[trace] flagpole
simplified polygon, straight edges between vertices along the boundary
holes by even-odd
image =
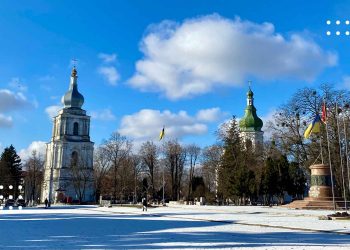
[[[343,193],[345,204],[345,208],[347,211],[347,204],[346,191],[344,175],[344,170],[342,154],[341,140],[340,135],[341,137],[339,122],[338,116],[339,116],[338,108],[338,104],[336,102],[336,119],[338,134],[339,149],[340,159],[341,171],[342,181],[343,189]]]
[[[165,189],[164,191],[165,184],[164,186],[165,182],[164,175],[165,170],[165,166],[163,164],[163,207],[165,204]]]
[[[329,163],[331,178],[331,185],[332,195],[333,205],[334,213],[336,210],[335,198],[334,191],[334,187],[332,166],[331,159],[330,144],[329,139],[328,126],[328,122],[326,122],[326,131],[327,141],[328,151]],[[325,103],[324,104],[325,106]]]
[[[320,134],[320,138],[319,142],[320,146],[321,160],[322,164],[324,164],[323,152],[322,147],[322,138]]]
[[[343,117],[343,123],[344,131],[345,147],[346,162],[347,170],[348,184],[349,192],[350,194],[350,174],[349,165],[348,148],[347,133],[346,129],[345,114],[344,112]]]
[[[163,171],[162,175],[163,183],[162,182],[163,186],[162,184],[163,189],[162,187],[163,191],[162,189],[163,192],[162,193],[162,202],[164,207],[165,205],[165,192],[164,187],[165,189],[165,166],[163,163]],[[161,132],[160,137],[159,139],[162,140],[165,134],[165,127],[163,124],[163,128]]]

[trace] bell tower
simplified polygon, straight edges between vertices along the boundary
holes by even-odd
[[[247,104],[244,117],[239,121],[240,134],[245,145],[251,145],[254,151],[261,150],[263,145],[263,131],[261,130],[263,126],[263,121],[258,117],[256,113],[256,109],[254,105],[254,95],[250,87],[250,85],[247,94]]]
[[[44,177],[41,198],[43,202],[47,198],[51,203],[55,203],[76,200],[83,202],[94,201],[93,168],[93,149],[94,143],[90,141],[90,116],[86,115],[86,111],[81,108],[84,102],[84,97],[79,93],[77,82],[77,71],[74,66],[71,73],[69,89],[62,98],[63,109],[60,110],[57,116],[53,118],[53,122],[52,137],[46,148],[46,158],[44,170]]]

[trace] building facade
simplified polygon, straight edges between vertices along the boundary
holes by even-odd
[[[254,105],[254,95],[250,87],[247,93],[247,104],[244,117],[239,121],[239,125],[240,133],[242,140],[246,147],[251,146],[254,151],[262,150],[263,146],[263,136],[264,132],[261,130],[263,126],[263,121],[257,116],[256,109]]]
[[[57,116],[53,118],[53,124],[52,137],[46,148],[46,157],[44,171],[44,178],[41,197],[42,202],[47,198],[51,203],[68,202],[75,200],[82,202],[90,202],[94,201],[93,160],[93,155],[94,143],[90,141],[90,117],[86,115],[86,111],[81,108],[84,102],[84,97],[79,93],[77,83],[77,72],[74,66],[71,75],[69,89],[62,98],[63,109],[60,110]]]

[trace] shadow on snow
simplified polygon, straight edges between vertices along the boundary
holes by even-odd
[[[218,230],[218,226],[231,226],[220,222],[193,221],[177,219],[159,218],[141,215],[72,214],[66,213],[64,214],[20,214],[0,215],[0,231],[1,237],[0,248],[16,248],[23,249],[36,248],[40,249],[47,248],[71,249],[82,248],[101,248],[106,249],[125,248],[154,249],[199,247],[204,248],[243,247],[251,248],[260,246],[289,246],[293,245],[304,246],[315,246],[341,244],[350,244],[350,237],[346,235],[329,234],[313,232],[294,232],[286,230],[280,230],[283,232],[255,233],[244,232],[248,227],[240,226],[238,230],[229,232]],[[169,232],[175,228],[178,232]]]

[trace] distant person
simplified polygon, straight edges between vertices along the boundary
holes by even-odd
[[[49,203],[48,199],[46,198],[44,202],[45,204],[45,208],[49,207],[48,206],[48,202]]]
[[[146,198],[143,198],[142,202],[143,206],[143,211],[147,211],[147,202]]]

